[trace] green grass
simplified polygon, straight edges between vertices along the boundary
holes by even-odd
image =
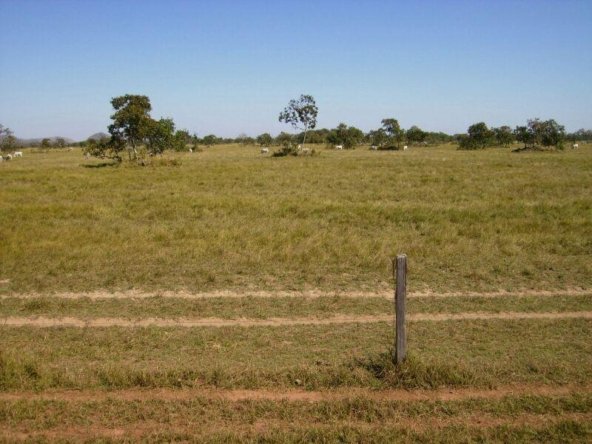
[[[238,328],[104,328],[100,329],[56,328],[48,329],[3,327],[0,390],[60,388],[99,388],[209,386],[232,388],[285,388],[296,387],[312,389],[346,386],[370,387],[431,388],[446,386],[463,387],[491,387],[514,383],[540,383],[551,384],[590,383],[592,375],[592,321],[581,319],[566,320],[476,321],[425,322],[411,323],[409,327],[410,360],[403,366],[394,368],[388,352],[393,341],[390,323],[347,325]]]
[[[363,398],[312,403],[306,402],[239,401],[235,402],[197,398],[190,401],[177,400],[173,401],[152,400],[140,401],[122,401],[116,400],[73,402],[57,401],[0,401],[0,427],[17,429],[30,432],[43,432],[57,427],[65,429],[79,427],[97,428],[146,427],[167,418],[166,427],[186,429],[189,433],[205,436],[216,431],[228,433],[239,431],[237,437],[249,434],[256,425],[262,423],[275,430],[271,434],[281,434],[278,425],[282,425],[285,433],[289,431],[301,434],[312,427],[324,428],[323,435],[329,432],[327,425],[337,429],[349,427],[354,431],[362,432],[366,428],[373,428],[375,432],[386,432],[389,424],[426,423],[423,428],[437,433],[437,423],[475,423],[475,417],[511,421],[514,417],[522,415],[543,415],[546,419],[556,421],[566,414],[592,414],[592,398],[588,395],[569,395],[564,397],[518,396],[495,400],[435,401],[403,402],[375,401]]]
[[[324,151],[315,158],[262,158],[254,147],[221,146],[190,155],[180,155],[180,166],[84,168],[101,162],[84,160],[78,151],[34,154],[25,150],[25,158],[0,165],[0,280],[9,279],[9,284],[0,284],[1,292],[52,291],[137,288],[146,290],[262,289],[381,289],[391,286],[390,258],[402,251],[410,257],[409,285],[414,291],[429,288],[441,291],[534,288],[592,287],[592,147],[558,153],[514,153],[502,148],[475,152],[457,151],[454,147],[420,148],[404,152]]]
[[[0,428],[28,433],[34,432],[42,436],[44,432],[83,430],[89,435],[98,430],[125,429],[143,436],[168,440],[184,436],[209,442],[254,440],[293,441],[341,441],[367,440],[370,432],[374,441],[400,441],[438,439],[457,442],[461,436],[474,439],[483,438],[521,442],[525,440],[582,440],[592,435],[590,424],[584,419],[592,414],[592,398],[588,395],[569,395],[562,397],[523,396],[491,400],[397,402],[375,401],[361,398],[317,403],[301,402],[244,401],[234,402],[197,398],[190,401],[164,401],[160,400],[128,401],[113,400],[76,402],[54,401],[0,401]],[[539,416],[538,427],[518,426],[511,427],[495,425],[503,421],[530,420],[533,415]],[[578,421],[564,421],[562,417],[575,414],[582,418]]]
[[[380,297],[356,298],[335,296],[315,298],[298,297],[282,298],[264,298],[252,297],[242,298],[226,297],[190,300],[177,298],[157,297],[134,299],[105,299],[93,300],[89,298],[71,299],[64,299],[48,296],[28,299],[14,298],[5,298],[0,301],[0,316],[72,316],[82,318],[105,317],[115,317],[137,319],[149,317],[170,318],[193,317],[210,317],[227,319],[246,318],[264,319],[274,317],[292,318],[297,317],[312,317],[325,318],[337,315],[381,315],[394,313],[393,301]],[[407,309],[409,314],[420,313],[504,312],[557,312],[592,311],[592,295],[560,296],[547,297],[525,296],[519,297],[507,296],[496,298],[464,297],[434,298],[410,298],[407,303]]]
[[[414,149],[405,152],[325,151],[313,158],[264,158],[255,147],[219,146],[200,153],[169,155],[174,159],[152,167],[113,166],[83,159],[79,150],[42,153],[25,150],[24,158],[0,164],[0,296],[37,291],[42,296],[28,299],[0,297],[0,316],[147,317],[185,317],[252,318],[392,314],[392,301],[381,298],[223,298],[196,300],[158,297],[119,300],[63,299],[51,296],[53,292],[136,289],[156,293],[167,290],[304,290],[351,291],[392,289],[391,257],[401,252],[409,254],[409,291],[475,292],[496,290],[592,288],[592,145],[559,153],[511,153],[506,148],[463,153],[450,146]],[[316,402],[191,400],[0,401],[0,442],[24,438],[37,441],[121,440],[247,442],[586,442],[592,438],[590,385],[592,378],[592,321],[583,319],[409,322],[409,358],[402,366],[392,365],[393,326],[389,323],[265,327],[183,328],[16,328],[0,326],[0,391],[195,387],[306,390],[356,387],[374,389],[493,388],[521,383],[580,386],[583,393],[555,397],[521,396],[481,400],[389,402],[364,398]],[[511,312],[556,312],[592,310],[592,297],[559,295],[554,297],[496,297],[409,298],[408,313]]]

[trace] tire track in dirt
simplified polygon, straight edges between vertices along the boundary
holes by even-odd
[[[309,402],[335,401],[362,398],[374,401],[457,401],[469,399],[490,399],[495,400],[507,397],[532,396],[559,397],[592,392],[592,385],[569,385],[561,386],[523,384],[519,385],[500,386],[494,389],[461,388],[428,390],[424,389],[410,390],[400,389],[378,390],[363,388],[354,388],[315,391],[295,390],[278,390],[256,389],[252,390],[242,389],[189,388],[181,389],[164,388],[142,389],[124,389],[111,391],[90,389],[82,390],[50,390],[39,392],[26,391],[16,392],[0,392],[0,401],[47,401],[92,402],[109,400],[132,401],[154,400],[169,401],[188,401],[198,398],[236,402],[251,400]]]
[[[476,428],[480,430],[499,427],[527,427],[536,429],[551,426],[567,421],[582,423],[589,423],[592,419],[592,413],[572,413],[542,414],[526,413],[510,416],[484,413],[458,417],[438,418],[423,417],[419,418],[399,418],[394,422],[379,420],[374,421],[346,420],[314,421],[303,424],[295,420],[259,419],[251,424],[228,420],[223,424],[212,422],[200,423],[198,428],[183,418],[169,418],[162,422],[152,419],[133,421],[110,427],[91,417],[87,425],[60,425],[31,431],[29,427],[15,427],[11,430],[0,431],[0,438],[9,441],[51,440],[50,441],[62,440],[78,442],[92,440],[150,440],[161,441],[163,433],[175,436],[182,436],[185,440],[199,437],[198,441],[204,441],[222,431],[232,430],[234,439],[241,439],[251,442],[256,437],[265,437],[266,432],[277,430],[296,432],[305,432],[309,427],[328,431],[338,428],[356,429],[365,436],[370,436],[377,431],[387,428],[398,430],[406,430],[421,434],[426,431],[439,430],[453,426]]]
[[[276,318],[256,319],[244,318],[232,319],[210,318],[147,318],[133,319],[109,317],[89,318],[61,317],[10,317],[0,318],[0,326],[9,327],[37,327],[41,328],[60,327],[93,328],[118,327],[182,327],[186,328],[201,327],[266,327],[308,325],[328,325],[357,323],[362,324],[394,321],[394,315],[338,315],[333,317],[323,318],[312,317],[294,318]],[[577,312],[510,312],[490,313],[478,312],[447,314],[416,313],[407,315],[407,321],[432,321],[483,320],[562,319],[592,319],[592,311],[579,311]]]
[[[393,290],[377,291],[322,291],[318,290],[296,291],[246,291],[242,292],[227,290],[194,293],[185,291],[166,291],[146,292],[131,290],[122,292],[97,291],[91,292],[66,292],[45,294],[41,293],[17,293],[0,295],[0,299],[14,298],[19,299],[32,299],[46,297],[62,299],[80,299],[87,298],[92,300],[111,299],[142,299],[158,297],[176,299],[204,299],[227,298],[329,298],[333,297],[356,298],[380,298],[393,299]],[[592,289],[556,289],[552,290],[528,290],[481,292],[437,292],[433,291],[411,292],[406,295],[410,298],[438,298],[461,297],[489,298],[510,297],[529,297],[578,296],[592,296]]]

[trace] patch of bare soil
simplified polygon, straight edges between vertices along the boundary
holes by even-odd
[[[527,395],[555,397],[592,392],[592,385],[569,385],[561,386],[522,384],[518,385],[503,386],[493,389],[462,388],[427,390],[406,390],[402,389],[384,390],[376,390],[360,388],[352,388],[320,391],[286,390],[285,391],[199,388],[173,389],[167,388],[145,389],[127,389],[111,391],[97,390],[49,390],[41,392],[0,392],[0,401],[40,401],[92,402],[110,400],[133,401],[151,400],[174,401],[184,401],[199,398],[230,401],[259,400],[302,402],[334,401],[360,398],[378,401],[452,401],[470,399],[500,399],[506,397]]]
[[[115,318],[96,318],[52,317],[10,317],[0,318],[0,326],[11,327],[37,327],[41,328],[60,327],[94,328],[121,327],[129,328],[138,327],[183,327],[187,328],[200,327],[265,327],[307,325],[329,325],[336,324],[390,322],[394,321],[394,315],[339,315],[327,318],[306,317],[300,318],[278,318],[256,319],[241,318],[235,319],[207,318],[145,318],[137,319]],[[572,319],[577,318],[592,319],[592,311],[579,311],[577,312],[511,312],[493,313],[477,312],[446,314],[417,313],[407,315],[407,321],[437,321],[505,319],[509,320],[532,319]]]
[[[208,292],[168,291],[145,292],[137,290],[119,292],[117,291],[72,292],[50,293],[46,294],[38,293],[17,293],[0,295],[0,298],[8,298],[31,299],[43,297],[48,297],[64,299],[78,299],[87,298],[92,300],[107,299],[141,299],[159,297],[166,298],[189,299],[234,298],[321,298],[336,297],[359,298],[393,298],[393,291],[389,290],[373,291],[325,291],[317,290],[295,291],[259,291],[247,290],[243,292],[232,290],[221,290]],[[507,296],[512,297],[534,296],[539,297],[592,295],[592,289],[572,289],[534,290],[525,289],[513,291],[502,290],[491,292],[445,292],[425,291],[408,293],[408,298],[469,297],[492,298]]]

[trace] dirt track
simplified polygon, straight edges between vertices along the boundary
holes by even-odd
[[[536,396],[562,396],[592,392],[592,386],[586,385],[553,386],[525,384],[519,385],[504,386],[494,389],[480,389],[470,388],[427,390],[377,390],[358,388],[353,388],[319,391],[290,390],[284,391],[198,388],[188,389],[128,389],[112,391],[92,390],[50,390],[43,392],[0,392],[0,401],[37,400],[50,400],[76,402],[100,401],[110,399],[128,401],[154,400],[175,401],[191,400],[198,398],[217,399],[231,401],[256,400],[289,401],[303,401],[314,402],[361,398],[379,401],[452,401],[476,398],[497,399],[509,396],[531,395]]]
[[[305,318],[230,319],[212,318],[143,318],[137,319],[115,318],[106,318],[42,317],[8,317],[0,319],[0,326],[19,327],[67,327],[90,328],[113,327],[249,327],[311,325],[323,325],[357,323],[393,322],[393,315],[380,315],[376,316],[364,315],[339,315],[334,317],[324,318],[309,317]],[[510,320],[531,319],[571,319],[575,318],[592,319],[592,311],[581,311],[579,312],[549,312],[545,313],[529,312],[483,313],[476,312],[449,314],[426,314],[420,313],[407,315],[408,321],[442,321],[506,319]]]
[[[194,293],[186,291],[166,291],[146,292],[134,290],[120,292],[99,291],[89,292],[67,292],[43,294],[39,293],[20,293],[0,295],[2,299],[7,298],[30,299],[46,297],[65,299],[78,299],[87,298],[92,300],[107,299],[141,299],[158,297],[184,299],[238,298],[319,298],[334,297],[357,298],[380,298],[393,299],[393,291],[389,290],[383,291],[322,291],[318,290],[296,291],[246,291],[242,292],[227,290]],[[445,292],[425,291],[408,293],[408,298],[435,298],[458,297],[493,298],[504,297],[523,297],[527,296],[542,297],[565,296],[592,296],[592,289],[579,289],[532,290],[501,291],[489,292]]]

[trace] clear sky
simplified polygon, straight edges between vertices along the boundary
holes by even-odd
[[[592,127],[592,0],[514,0],[421,1],[325,0],[312,1],[252,0],[165,0],[0,0],[0,123],[13,129],[17,137],[63,136],[81,140],[98,131],[106,131],[111,111],[110,98],[127,93],[148,95],[153,103],[152,117],[172,117],[178,126],[203,136],[211,132],[223,136],[292,130],[276,120],[284,106],[302,93],[314,95],[319,109],[318,127],[334,127],[341,121],[366,131],[380,126],[381,118],[396,117],[405,129],[414,124],[431,131],[460,132],[479,120],[493,126],[523,124],[529,117],[554,118],[570,131]]]

